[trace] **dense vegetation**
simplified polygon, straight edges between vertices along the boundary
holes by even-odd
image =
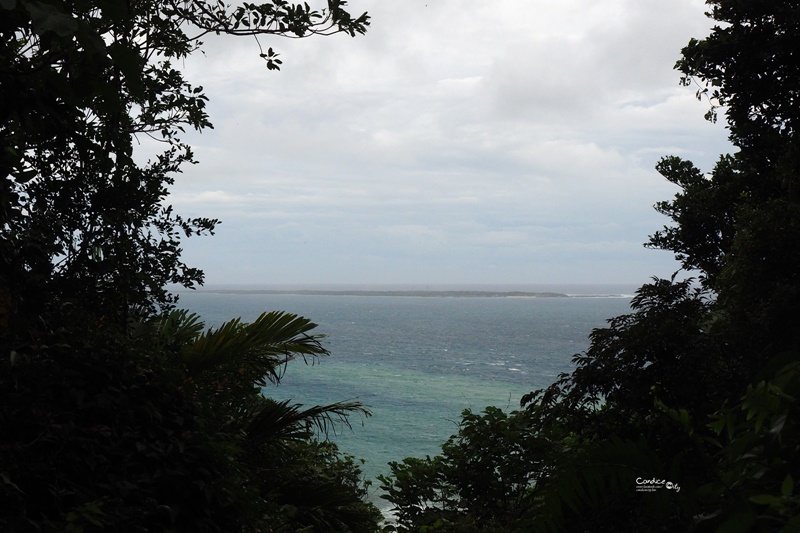
[[[264,314],[250,325],[234,320],[208,331],[197,317],[173,309],[175,300],[164,287],[171,282],[191,287],[202,281],[202,272],[181,262],[181,237],[213,232],[216,220],[183,218],[166,203],[169,187],[184,164],[194,162],[190,147],[179,139],[185,128],[211,128],[202,87],[193,87],[172,64],[199,50],[203,34],[301,37],[342,32],[354,36],[365,32],[368,16],[351,17],[343,0],[329,0],[322,11],[277,0],[261,5],[245,3],[235,9],[221,2],[154,0],[5,0],[0,3],[0,360],[0,528],[4,532],[50,531],[226,531],[375,531],[381,514],[368,502],[357,462],[319,436],[351,414],[368,414],[357,402],[308,407],[263,398],[261,388],[280,379],[289,360],[327,355],[309,319],[277,312]],[[143,165],[136,162],[136,140],[143,135],[159,141],[165,150]],[[269,70],[277,70],[281,62],[271,47],[260,54]]]
[[[523,410],[506,414],[491,407],[482,413],[465,412],[459,431],[443,446],[441,455],[392,463],[392,474],[381,481],[398,515],[396,531],[726,531],[800,531],[800,492],[794,487],[800,470],[798,403],[800,392],[800,259],[800,71],[796,44],[800,38],[800,2],[784,0],[752,2],[708,0],[711,17],[720,23],[705,40],[691,40],[676,65],[686,86],[696,83],[698,98],[712,105],[707,118],[715,121],[722,106],[736,153],[722,156],[708,175],[679,157],[664,157],[657,165],[658,172],[681,189],[674,199],[655,206],[674,223],[653,234],[648,246],[673,251],[689,278],[656,279],[638,289],[630,314],[610,319],[608,327],[593,331],[589,350],[574,357],[576,368],[546,389],[533,392],[523,399]]]

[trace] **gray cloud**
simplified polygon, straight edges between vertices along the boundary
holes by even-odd
[[[691,158],[707,169],[726,147],[724,127],[703,122],[704,108],[689,89],[679,87],[672,66],[690,36],[704,36],[709,25],[702,0],[602,0],[597,2],[496,0],[415,0],[399,2],[354,2],[352,8],[372,11],[373,25],[367,36],[269,42],[285,59],[281,73],[269,73],[259,61],[254,41],[209,40],[206,55],[186,59],[187,77],[207,90],[214,130],[188,137],[201,164],[187,170],[176,185],[172,201],[183,213],[223,218],[217,237],[191,240],[186,243],[187,260],[205,269],[210,283],[443,283],[641,282],[653,274],[668,275],[678,266],[668,254],[644,250],[640,244],[665,222],[650,206],[676,192],[652,169],[659,156],[673,154]]]

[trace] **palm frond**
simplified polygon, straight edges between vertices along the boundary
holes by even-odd
[[[163,315],[146,320],[136,320],[129,327],[129,333],[134,340],[144,340],[153,345],[161,347],[172,347],[177,348],[193,342],[202,332],[205,326],[199,315],[184,309],[177,309]]]
[[[317,326],[310,320],[295,314],[274,311],[261,314],[252,324],[244,323],[238,318],[225,323],[217,329],[211,329],[200,335],[190,344],[185,345],[182,354],[190,375],[197,375],[209,370],[230,366],[239,369],[240,373],[252,376],[256,384],[265,385],[264,378],[277,383],[282,375],[282,365],[299,356],[305,358],[327,355],[328,351],[321,345],[320,340],[324,335],[309,335],[308,332]]]
[[[182,346],[192,342],[201,334],[205,327],[205,325],[200,316],[185,309],[179,309],[171,312],[161,318],[156,324],[161,337],[177,345]]]
[[[326,436],[331,432],[336,433],[336,424],[343,424],[352,429],[349,416],[353,414],[360,414],[366,417],[372,416],[370,412],[361,402],[349,401],[339,402],[322,406],[314,406],[304,409],[302,404],[289,405],[290,400],[280,401],[266,399],[254,413],[246,430],[247,439],[252,445],[284,440],[303,440],[311,437],[315,429]]]

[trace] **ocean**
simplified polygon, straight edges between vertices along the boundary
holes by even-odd
[[[532,286],[524,287],[454,287],[325,288],[302,293],[291,288],[272,293],[226,288],[209,288],[180,294],[179,307],[198,313],[211,328],[238,316],[249,322],[265,311],[280,310],[300,314],[319,324],[315,332],[325,334],[324,345],[332,354],[308,366],[301,360],[291,362],[280,385],[264,388],[265,395],[309,406],[356,399],[369,406],[371,418],[353,417],[351,430],[341,426],[332,437],[344,452],[363,459],[366,478],[389,473],[388,462],[437,454],[443,441],[456,432],[460,413],[467,408],[479,411],[489,404],[513,411],[525,393],[550,385],[560,373],[572,369],[571,357],[589,347],[588,335],[594,328],[605,327],[607,319],[628,312],[633,286]],[[509,293],[513,291],[532,293],[560,293],[564,296],[535,297]]]

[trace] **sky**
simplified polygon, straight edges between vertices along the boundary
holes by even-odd
[[[731,150],[723,120],[714,125],[702,119],[708,105],[695,99],[694,89],[680,86],[674,63],[690,37],[704,38],[713,24],[705,15],[703,0],[355,0],[350,2],[351,13],[369,12],[372,18],[367,35],[260,40],[280,54],[283,61],[281,72],[267,71],[253,38],[208,38],[204,54],[194,54],[181,65],[189,82],[205,87],[213,130],[186,136],[199,162],[180,175],[169,199],[181,215],[221,218],[216,236],[186,240],[184,260],[205,271],[207,284],[319,285],[323,284],[485,284],[644,283],[653,276],[668,277],[680,267],[669,252],[644,249],[648,236],[670,221],[653,210],[654,203],[671,198],[678,191],[653,169],[661,156],[678,154],[708,172],[720,154]]]

